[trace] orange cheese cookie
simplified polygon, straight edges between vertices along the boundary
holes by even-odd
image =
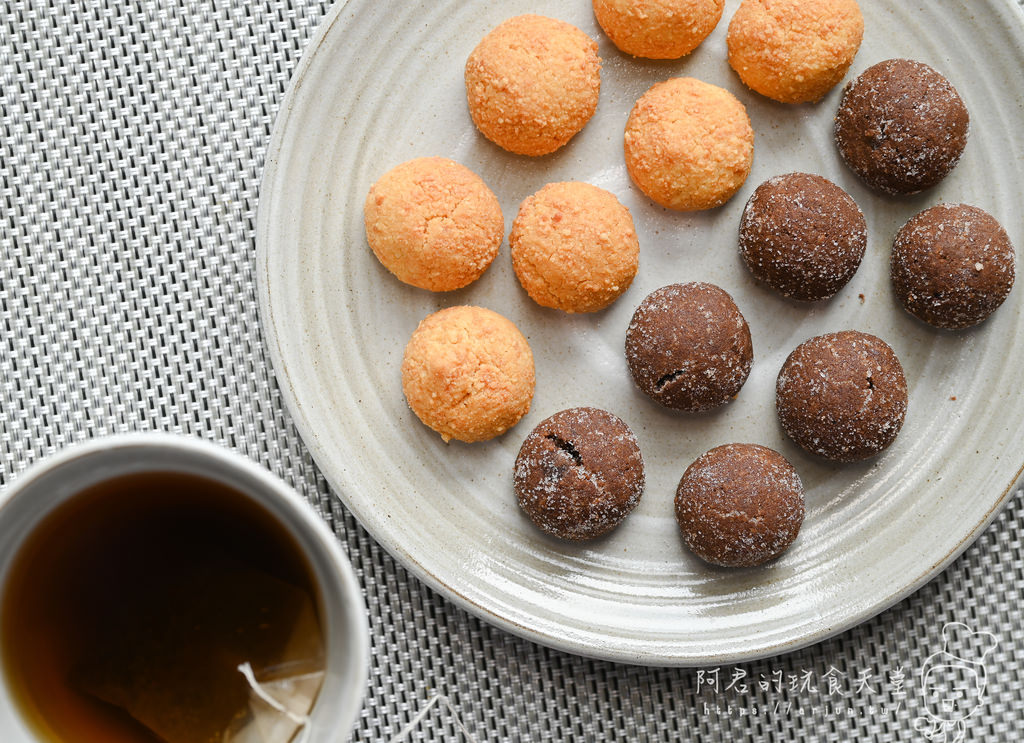
[[[864,21],[856,0],[744,0],[730,22],[727,37],[730,64],[745,84],[758,93],[784,103],[816,102],[843,78],[857,53],[863,36]]]
[[[538,15],[522,15],[507,20],[488,33],[471,53],[464,68],[469,110],[476,127],[491,141],[513,153],[534,156],[546,155],[562,147],[589,121],[596,108],[600,87],[600,60],[595,41],[572,24]]]
[[[677,59],[693,51],[714,29],[722,16],[724,0],[593,0],[593,10],[599,24],[618,49],[633,56],[655,59]]]
[[[493,193],[477,175],[457,162],[442,157],[424,157],[402,163],[384,174],[370,189],[364,205],[365,228],[369,246],[384,266],[404,283],[434,291],[446,291],[461,288],[476,280],[488,267],[496,255],[503,238],[504,222],[499,202]]]
[[[514,222],[509,242],[515,272],[525,290],[538,304],[572,313],[597,311],[608,306],[629,287],[638,269],[639,244],[633,221],[628,209],[611,193],[595,186],[580,182],[550,183],[523,201]]]
[[[465,442],[475,442],[494,438],[512,427],[529,410],[535,386],[535,372],[532,352],[525,338],[512,322],[495,312],[481,307],[457,306],[434,312],[420,323],[407,344],[401,368],[403,392],[411,409],[423,423],[440,434],[446,442],[453,438]]]
[[[683,211],[707,209],[721,205],[734,195],[749,174],[753,157],[754,135],[745,107],[736,97],[722,88],[690,78],[674,78],[653,85],[635,104],[627,121],[624,138],[626,165],[632,180],[647,196],[662,206]]]

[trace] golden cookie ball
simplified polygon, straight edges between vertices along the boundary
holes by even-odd
[[[401,368],[402,388],[409,406],[423,423],[440,434],[445,442],[453,439],[469,442],[488,440],[503,433],[517,423],[529,410],[535,386],[535,373],[533,355],[526,339],[512,322],[496,312],[482,307],[457,306],[440,310],[426,317],[413,333],[406,347]]]
[[[466,167],[450,159],[439,157],[424,157],[405,162],[386,172],[369,190],[364,206],[364,220],[368,244],[381,263],[400,280],[413,286],[433,291],[447,291],[461,288],[476,280],[489,266],[498,252],[504,234],[504,220],[498,199],[480,178]]]
[[[610,192],[584,182],[550,183],[523,201],[513,225],[509,240],[514,270],[520,282],[531,298],[539,304],[571,313],[593,312],[607,307],[629,287],[638,269],[639,243],[630,211]]]
[[[566,22],[529,13],[506,20],[486,35],[470,54],[465,67],[465,79],[469,109],[474,125],[492,142],[513,153],[534,156],[549,154],[566,144],[591,118],[596,108],[600,89],[600,61],[596,42],[579,29]]]
[[[619,50],[633,56],[654,59],[677,59],[693,51],[714,29],[722,16],[725,0],[593,0],[593,10],[599,25]]]
[[[821,98],[845,76],[859,48],[864,33],[864,20],[856,0],[744,0],[730,21],[727,38],[730,65],[748,87],[769,98],[785,103],[813,102]]]
[[[742,103],[726,89],[691,78],[673,78],[653,85],[634,105],[626,124],[624,146],[627,169],[634,183],[652,200],[667,208],[683,211],[701,210],[720,206],[735,194],[749,174],[753,158],[754,135],[750,120]]]

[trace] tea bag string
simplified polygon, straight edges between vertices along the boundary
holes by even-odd
[[[470,731],[466,728],[448,697],[436,691],[421,707],[414,717],[395,736],[390,739],[389,743],[400,743],[406,739],[435,705],[439,705],[447,711],[455,725],[468,743],[478,743]],[[255,694],[268,705],[288,718],[299,727],[299,733],[292,743],[306,743],[310,737],[309,717],[291,711],[263,689],[256,679],[250,664],[244,661],[238,668]]]
[[[448,697],[438,692],[434,692],[409,723],[393,737],[389,741],[389,743],[400,743],[406,739],[435,705],[439,705],[447,710],[453,722],[468,743],[478,743],[463,723]]]
[[[253,692],[264,702],[275,710],[284,715],[298,726],[299,730],[298,735],[293,739],[293,743],[306,743],[310,735],[309,720],[308,716],[297,714],[290,710],[263,689],[256,679],[250,664],[247,660],[236,668],[243,675]]]

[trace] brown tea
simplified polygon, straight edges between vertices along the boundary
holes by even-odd
[[[4,672],[24,715],[42,739],[70,743],[218,743],[247,713],[251,690],[237,666],[248,661],[260,681],[322,671],[324,650],[314,578],[298,546],[280,523],[255,502],[223,484],[197,476],[172,473],[149,473],[113,478],[78,494],[53,511],[29,536],[16,558],[3,588],[0,639]]]

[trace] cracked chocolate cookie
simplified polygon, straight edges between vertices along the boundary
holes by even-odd
[[[637,386],[654,400],[669,408],[691,412],[706,411],[724,404],[738,393],[749,375],[753,358],[751,335],[746,321],[729,294],[717,286],[706,283],[671,284],[656,290],[646,297],[635,311],[626,333],[625,352],[631,374]]]
[[[703,560],[713,564],[728,567],[752,567],[776,558],[789,548],[798,535],[804,516],[803,485],[794,467],[778,452],[763,446],[752,444],[730,444],[711,449],[692,463],[680,479],[675,498],[676,518],[688,547]]]
[[[514,487],[519,505],[534,523],[545,532],[567,540],[579,541],[601,536],[616,527],[637,505],[644,487],[644,466],[637,440],[628,426],[613,414],[593,407],[578,407],[560,411],[541,422],[525,439],[514,465]]]
[[[904,371],[893,349],[881,339],[866,333],[851,330],[820,335],[799,345],[787,358],[778,375],[776,387],[776,407],[783,428],[796,443],[809,452],[840,462],[858,461],[880,453],[894,441],[903,424],[907,408],[908,394]]]

